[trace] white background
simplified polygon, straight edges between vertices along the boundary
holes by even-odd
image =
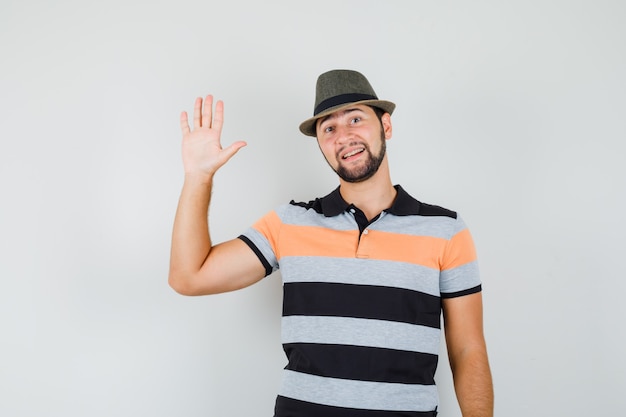
[[[486,334],[495,384],[498,417],[620,415],[626,409],[624,335],[626,169],[623,164],[626,133],[626,7],[623,1],[257,1],[1,1],[0,13],[0,416],[271,416],[284,358],[279,342],[281,289],[279,274],[241,292],[193,299],[177,295],[167,284],[170,232],[182,179],[178,117],[181,110],[191,110],[195,96],[213,93],[227,105],[223,143],[244,139],[249,143],[216,177],[211,222],[215,242],[235,237],[267,211],[291,199],[308,200],[331,191],[338,184],[312,139],[301,136],[296,126],[312,114],[314,83],[319,73],[335,68],[355,68],[367,75],[380,97],[396,102],[393,139],[388,143],[393,179],[420,200],[458,210],[471,228],[478,249],[484,289]],[[442,358],[438,375],[442,417],[459,416],[446,359]]]

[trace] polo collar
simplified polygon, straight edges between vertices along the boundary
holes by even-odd
[[[398,194],[390,207],[384,211],[390,214],[400,216],[415,215],[419,215],[421,203],[408,194],[399,184],[394,186]],[[341,195],[338,186],[336,189],[326,196],[320,199],[322,212],[327,217],[334,217],[346,211],[351,205],[344,200]]]

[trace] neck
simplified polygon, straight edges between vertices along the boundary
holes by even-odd
[[[366,181],[355,183],[351,183],[340,179],[340,192],[343,199],[347,202],[356,206],[363,211],[369,221],[384,210],[390,207],[395,199],[397,192],[392,183],[390,176],[386,157],[377,173]]]

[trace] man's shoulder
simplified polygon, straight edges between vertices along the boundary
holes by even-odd
[[[420,206],[419,215],[426,216],[439,216],[448,217],[456,219],[458,216],[457,212],[438,205],[436,205],[420,202]]]
[[[315,216],[324,214],[324,210],[322,204],[322,199],[318,198],[314,200],[306,201],[300,201],[292,200],[288,203],[282,204],[274,208],[273,213],[283,220],[292,219],[300,219],[304,216],[314,215]]]
[[[397,195],[396,199],[391,207],[387,210],[389,213],[401,216],[413,216],[436,217],[445,217],[455,219],[457,219],[457,212],[441,206],[427,203],[425,203],[415,198],[403,189],[400,185],[396,185]]]
[[[443,206],[424,202],[418,200],[404,190],[400,185],[395,185],[398,192],[396,199],[391,207],[385,211],[392,214],[404,216],[442,217],[457,220],[459,216],[457,212]],[[292,200],[287,204],[282,205],[279,210],[283,212],[285,211],[300,210],[307,211],[312,210],[318,214],[330,217],[334,216],[346,210],[348,205],[340,196],[338,189],[336,189],[324,197],[320,197],[307,201],[300,201]]]
[[[322,213],[322,199],[320,198],[316,198],[316,199],[306,202],[291,200],[288,205],[285,206],[290,207],[298,207],[307,210],[312,209],[319,213]]]
[[[347,209],[348,205],[342,198],[338,187],[324,197],[316,198],[307,202],[298,202],[294,200],[291,200],[287,207],[295,208],[306,211],[313,211],[318,214],[323,215],[326,217],[333,217],[338,215]]]

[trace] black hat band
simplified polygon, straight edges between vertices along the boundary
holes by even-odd
[[[332,97],[327,99],[323,101],[315,108],[314,112],[314,116],[332,107],[343,104],[366,100],[377,100],[378,98],[372,95],[355,93],[351,93],[349,94],[344,94]]]

